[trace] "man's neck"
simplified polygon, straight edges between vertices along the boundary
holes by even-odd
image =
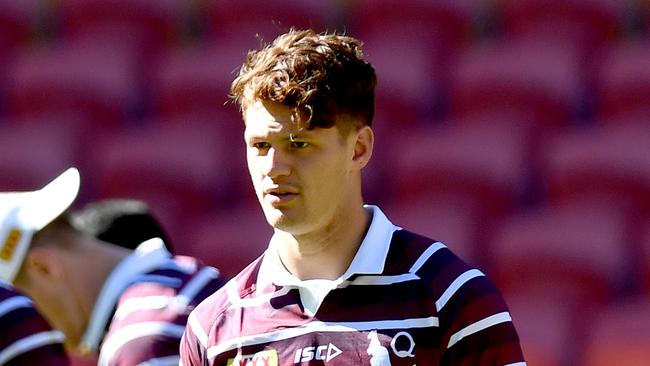
[[[280,259],[289,272],[301,280],[320,279],[326,279],[333,280],[341,276],[348,269],[358,250],[371,222],[371,214],[360,205],[358,210],[350,210],[345,218],[339,218],[333,226],[319,232],[302,235],[295,235],[277,230],[272,240],[277,246]]]

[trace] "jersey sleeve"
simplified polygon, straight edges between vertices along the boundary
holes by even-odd
[[[197,315],[194,311],[189,317],[188,323],[180,343],[180,366],[200,366],[207,365],[207,353],[205,342],[206,334],[199,323]]]
[[[43,365],[48,366],[66,366],[71,364],[65,352],[63,346],[64,336],[62,332],[52,329],[47,322],[36,310],[28,298],[21,295],[14,295],[0,301],[0,348],[0,365],[9,366]]]
[[[446,297],[441,297],[437,305],[440,306],[439,315],[441,331],[441,339],[440,350],[442,365],[455,366],[484,366],[525,365],[517,333],[510,314],[501,294],[491,281],[477,270],[473,269],[465,272],[454,281],[448,289]]]

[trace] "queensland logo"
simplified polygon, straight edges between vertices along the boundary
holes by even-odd
[[[22,234],[20,230],[14,228],[10,230],[4,243],[0,249],[0,259],[7,261],[11,260],[11,259],[22,236]]]
[[[236,357],[232,358],[227,361],[227,366],[278,366],[278,358],[277,351],[273,349],[261,351],[251,355],[242,355],[238,354]]]
[[[390,357],[387,348],[383,346],[379,340],[376,330],[372,330],[369,334],[368,332],[369,345],[367,349],[367,355],[371,356],[370,361],[371,366],[391,366]]]
[[[294,363],[297,364],[303,362],[308,362],[314,360],[323,361],[328,362],[341,354],[342,352],[340,349],[331,343],[327,345],[323,345],[306,347],[296,350],[294,359]]]

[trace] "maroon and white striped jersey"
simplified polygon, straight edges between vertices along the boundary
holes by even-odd
[[[58,366],[65,366],[70,364],[63,347],[64,336],[62,332],[53,330],[47,322],[37,311],[34,307],[31,300],[7,285],[0,282],[0,366],[24,366],[31,365]]]
[[[191,313],[181,345],[181,365],[185,366],[326,365],[330,366],[371,365],[391,366],[406,365],[525,366],[517,334],[501,294],[482,272],[466,264],[441,243],[409,232],[393,225],[377,206],[365,206],[374,215],[368,231],[348,270],[337,280],[298,280],[283,267],[273,244],[255,261],[213,295],[206,299]]]
[[[97,351],[99,346],[99,365],[105,366],[166,365],[177,365],[179,361],[179,343],[185,327],[189,313],[199,302],[214,292],[224,284],[215,268],[203,265],[194,258],[179,256],[173,256],[165,249],[164,244],[160,239],[152,239],[143,243],[129,256],[121,261],[105,282],[94,308],[87,328],[82,341],[82,348],[88,351]]]

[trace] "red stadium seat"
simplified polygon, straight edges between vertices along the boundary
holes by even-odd
[[[5,61],[1,59],[9,52],[19,47],[27,45],[33,40],[33,36],[40,25],[38,20],[44,7],[40,0],[26,0],[22,1],[8,0],[0,0],[0,61]]]
[[[43,185],[71,166],[78,165],[75,158],[76,150],[76,142],[81,140],[75,130],[59,124],[41,125],[20,125],[16,123],[0,123],[0,191],[21,191],[35,189]]]
[[[584,202],[553,208],[543,208],[510,217],[497,227],[491,240],[490,262],[492,271],[491,276],[503,291],[510,293],[535,289],[563,295],[566,303],[576,307],[582,306],[583,315],[596,304],[600,304],[610,299],[625,287],[625,282],[630,274],[633,250],[630,244],[629,218],[625,211],[616,206],[589,202]]]
[[[207,29],[217,40],[236,39],[247,45],[256,46],[257,35],[266,42],[270,42],[278,35],[293,27],[301,29],[311,28],[317,31],[333,30],[334,21],[336,16],[333,2],[314,0],[290,0],[269,2],[264,0],[207,0]]]
[[[543,174],[549,201],[559,203],[586,198],[626,204],[631,209],[641,212],[650,212],[650,156],[648,148],[650,144],[650,125],[641,120],[639,124],[631,123],[603,126],[594,129],[580,130],[559,135],[542,148]]]
[[[646,366],[650,357],[650,307],[650,298],[641,298],[634,301],[629,301],[624,304],[613,305],[601,311],[588,330],[588,343],[585,351],[582,366],[609,366],[614,365],[637,366]]]
[[[640,261],[640,272],[642,285],[642,289],[643,293],[650,297],[650,218],[645,217],[647,219],[641,221],[639,225],[640,235],[641,240]]]
[[[482,11],[482,2],[475,0],[444,0],[438,1],[416,0],[385,0],[381,1],[365,0],[353,1],[354,12],[351,21],[355,30],[362,37],[369,34],[384,34],[391,33],[402,34],[412,43],[425,42],[420,45],[426,48],[433,47],[450,52],[467,44],[473,36],[474,24],[476,19]]]
[[[58,6],[63,34],[66,39],[99,39],[106,38],[115,42],[127,42],[134,45],[144,52],[151,51],[179,40],[183,35],[185,23],[189,14],[190,7],[187,1],[179,0],[60,0]]]
[[[211,209],[217,202],[235,200],[239,197],[239,187],[234,186],[233,177],[241,175],[237,170],[237,161],[228,157],[236,147],[216,130],[211,130],[205,125],[196,126],[186,125],[166,125],[161,123],[153,126],[110,136],[96,146],[92,154],[93,169],[97,182],[97,194],[99,198],[116,197],[130,197],[142,199],[150,204],[153,210],[169,230],[173,242],[179,242],[178,237],[181,220],[184,215],[195,215]],[[242,156],[243,152],[236,152],[237,156]]]
[[[414,41],[414,35],[405,33],[393,33],[379,32],[366,35],[362,38],[364,43],[364,52],[369,62],[371,62],[377,74],[378,82],[376,90],[376,119],[384,121],[388,121],[393,125],[397,124],[406,126],[411,125],[424,118],[428,118],[435,109],[440,109],[447,87],[445,58],[441,56],[441,52],[425,44]]]
[[[631,115],[643,115],[647,117],[650,113],[650,42],[636,44],[628,43],[621,43],[607,50],[605,54],[600,61],[600,65],[596,80],[599,102],[599,111],[602,117],[607,118]]]
[[[622,34],[625,13],[628,9],[629,2],[616,0],[499,0],[503,18],[504,31],[509,38],[546,38],[558,42],[566,42],[572,45],[588,49],[599,46],[608,41],[614,40]]]
[[[226,277],[232,277],[261,254],[265,250],[272,235],[273,231],[264,218],[262,211],[252,195],[250,199],[239,205],[227,210],[219,210],[213,213],[199,217],[188,218],[182,243],[177,246],[180,253],[197,257],[209,264],[216,266]]]
[[[56,114],[81,113],[98,126],[119,125],[133,110],[140,97],[139,82],[136,66],[130,49],[115,45],[76,43],[55,46],[47,49],[43,48],[32,51],[27,51],[18,57],[8,70],[7,107],[11,116],[22,117],[52,113]]]
[[[575,116],[583,101],[583,66],[580,58],[575,49],[555,44],[539,42],[508,42],[489,46],[480,45],[469,48],[460,55],[458,62],[451,72],[451,114],[455,117],[464,117],[470,115],[480,115],[504,111],[522,113],[539,125],[556,126],[564,125]]]
[[[551,291],[541,291],[531,290],[503,294],[519,336],[523,353],[528,365],[543,366],[561,366],[575,363],[570,362],[576,357],[580,346],[576,332],[574,332],[575,326],[581,323],[574,314],[566,299],[561,294]]]
[[[396,147],[393,160],[392,179],[395,185],[396,199],[415,199],[423,195],[432,195],[441,197],[457,195],[475,200],[478,205],[481,215],[503,214],[517,205],[522,197],[529,171],[529,155],[527,149],[527,130],[521,126],[509,124],[477,124],[464,126],[451,126],[447,129],[439,128],[422,128],[406,131],[405,135],[393,136]]]
[[[234,103],[229,103],[228,97],[230,90],[230,86],[245,59],[246,49],[234,42],[221,42],[200,47],[172,49],[158,60],[151,84],[153,93],[153,108],[156,114],[165,118],[200,118],[241,130],[242,123],[238,108]]]
[[[471,200],[464,200],[460,197],[432,197],[422,196],[413,201],[409,200],[396,200],[381,207],[394,224],[403,228],[445,243],[453,252],[464,260],[474,265],[480,265],[484,264],[483,255],[487,248],[482,248],[480,239],[482,234],[479,225],[478,209]]]

